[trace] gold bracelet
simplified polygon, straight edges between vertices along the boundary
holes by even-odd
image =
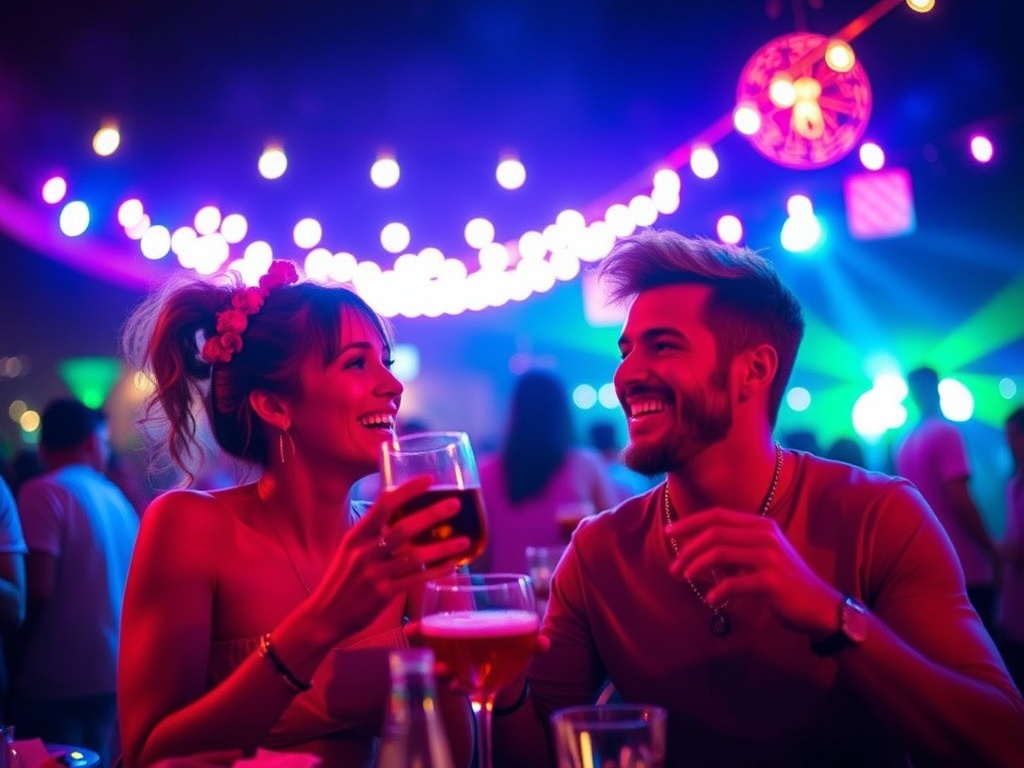
[[[266,659],[280,676],[297,692],[304,692],[310,690],[312,686],[312,682],[305,682],[296,677],[277,655],[272,646],[270,633],[265,633],[260,638],[259,643],[258,654],[262,659]]]

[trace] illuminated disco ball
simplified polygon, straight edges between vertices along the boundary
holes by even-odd
[[[829,39],[817,34],[798,32],[775,38],[757,50],[744,67],[737,88],[737,105],[755,108],[760,117],[759,129],[746,136],[756,149],[769,159],[783,166],[800,169],[820,168],[836,162],[856,147],[868,124],[871,105],[870,84],[863,68],[857,61],[847,72],[833,71],[824,60]],[[772,84],[785,86],[772,96]]]

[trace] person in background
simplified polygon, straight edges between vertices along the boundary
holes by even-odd
[[[132,459],[112,449],[108,462],[106,472],[107,477],[121,490],[140,516],[153,497],[144,484],[142,478],[144,474]]]
[[[1005,424],[1005,435],[1014,464],[1014,472],[1008,483],[1006,491],[1006,507],[1007,513],[1005,534],[1001,544],[1003,569],[1003,575],[998,602],[997,624],[1001,650],[1008,667],[1019,689],[1024,690],[1024,407],[1014,410],[1007,418]]]
[[[452,572],[451,562],[471,546],[464,536],[418,546],[413,540],[458,511],[458,501],[447,499],[400,518],[401,507],[429,487],[424,477],[383,493],[370,508],[348,504],[353,483],[376,470],[381,441],[391,438],[404,388],[392,373],[392,338],[382,319],[353,291],[301,281],[293,263],[274,261],[257,286],[199,280],[170,283],[135,310],[124,333],[126,356],[156,381],[148,415],[167,426],[165,449],[187,475],[197,454],[195,413],[204,415],[220,448],[259,470],[257,481],[209,492],[178,488],[158,496],[145,512],[125,596],[119,694],[125,767],[142,768],[164,759],[226,750],[249,754],[259,747],[313,754],[326,766],[371,766],[390,688],[387,651],[407,644],[403,623],[417,619],[424,581]],[[471,754],[471,713],[465,697],[445,693],[441,704],[458,764],[467,765]]]
[[[823,455],[823,450],[816,434],[810,430],[801,429],[788,431],[781,436],[780,442],[784,447],[810,453],[817,455]]]
[[[602,458],[606,472],[614,490],[616,503],[649,490],[659,480],[647,477],[629,468],[622,462],[621,449],[618,439],[615,425],[609,420],[599,420],[592,423],[588,429],[588,434],[591,447],[595,449]]]
[[[110,449],[106,415],[74,399],[58,399],[48,404],[41,415],[40,450],[47,472],[24,483],[18,495],[18,509],[27,545],[27,616],[15,648],[12,707],[17,736],[86,747],[99,753],[102,766],[109,765],[110,747],[116,728],[116,671],[122,598],[138,529],[138,515],[126,497],[105,475]]]
[[[26,448],[18,451],[11,461],[11,479],[10,490],[16,499],[21,486],[30,479],[44,473],[46,469],[38,450],[31,448]]]
[[[907,481],[780,447],[772,434],[805,326],[800,305],[768,260],[747,248],[649,230],[617,242],[600,267],[611,299],[630,300],[614,383],[630,429],[625,462],[642,473],[667,472],[667,483],[581,523],[554,574],[538,652],[525,676],[501,691],[496,701],[495,754],[504,766],[551,766],[549,715],[562,707],[590,703],[608,679],[624,701],[660,705],[668,710],[667,768],[727,766],[843,766],[950,765],[1019,766],[1024,749],[1024,704],[967,596],[955,553],[924,499]]]
[[[867,466],[862,445],[856,440],[849,437],[840,437],[833,441],[825,453],[825,457],[863,468]]]
[[[553,372],[534,368],[520,375],[514,385],[506,426],[500,450],[481,461],[480,476],[488,522],[488,543],[485,553],[475,565],[474,570],[527,572],[526,546],[554,547],[565,544],[571,531],[581,518],[615,505],[615,493],[599,456],[594,450],[576,445],[569,397],[562,382]]]
[[[919,421],[896,448],[896,471],[915,485],[933,510],[946,531],[956,551],[966,580],[968,596],[988,630],[994,634],[995,580],[999,571],[997,547],[987,530],[969,488],[970,470],[966,447],[958,428],[943,416],[940,408],[939,377],[933,368],[921,367],[909,372],[907,379],[909,392],[920,413]]]
[[[26,606],[26,585],[24,560],[27,550],[14,497],[5,480],[0,477],[0,716],[6,723],[9,717],[7,698],[10,680],[10,665],[8,661],[8,651],[11,643],[25,618]]]

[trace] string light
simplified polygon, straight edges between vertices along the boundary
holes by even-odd
[[[297,245],[307,251],[308,270],[329,279],[350,284],[389,305],[387,315],[407,312],[387,290],[399,286],[412,307],[407,313],[433,316],[500,305],[550,288],[556,280],[574,280],[580,272],[580,262],[601,259],[616,240],[679,210],[681,186],[675,169],[688,158],[695,174],[704,179],[717,174],[719,159],[710,145],[722,136],[715,127],[713,139],[698,138],[669,157],[670,168],[653,169],[648,176],[649,189],[619,202],[609,203],[603,212],[574,213],[541,229],[531,229],[505,242],[496,242],[493,224],[467,223],[465,240],[478,251],[481,267],[476,271],[469,270],[462,259],[448,258],[435,248],[423,259],[405,251],[411,236],[398,249],[396,241],[389,250],[397,254],[395,269],[386,269],[372,261],[361,261],[349,252],[332,253],[319,245],[323,235],[319,222],[309,218],[297,223],[292,234]],[[125,234],[145,241],[144,252],[150,258],[166,245],[183,266],[208,274],[228,263],[232,245],[241,245],[248,231],[248,221],[240,213],[225,217],[213,224],[194,222],[197,228],[179,227],[172,232],[163,226],[147,237],[152,222],[144,212]],[[771,83],[772,101],[778,106],[793,107],[795,128],[812,137],[821,123],[816,107],[821,85],[808,76],[795,81],[783,75]],[[880,12],[871,8],[831,40],[825,62],[837,72],[855,63],[850,41],[892,8]],[[402,173],[392,151],[381,152],[370,169],[371,181],[383,190],[396,185]],[[281,178],[289,163],[280,141],[268,142],[258,162],[259,171],[265,179]],[[505,153],[494,172],[500,185],[515,190],[525,182],[526,169],[515,156]],[[244,255],[230,263],[253,273],[273,257],[268,243],[257,241],[244,246]],[[749,135],[759,131],[762,118],[755,104],[740,103],[729,117],[738,132]],[[722,218],[726,239],[742,238],[742,226],[737,219]],[[88,208],[72,208],[78,218],[62,211],[62,218],[77,218],[71,229],[88,227]],[[906,0],[914,10],[927,11],[935,4],[927,0]],[[57,191],[47,191],[44,200],[59,198]]]

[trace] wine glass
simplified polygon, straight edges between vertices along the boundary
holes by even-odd
[[[433,481],[429,489],[406,504],[397,514],[399,518],[448,497],[458,498],[461,506],[455,515],[435,525],[428,531],[415,539],[416,543],[423,544],[446,540],[456,536],[466,536],[471,542],[470,550],[452,563],[456,566],[468,564],[482,553],[486,545],[486,519],[476,459],[467,434],[463,432],[421,432],[394,437],[382,443],[380,465],[382,486],[386,489],[391,489],[414,477],[429,475]]]
[[[550,581],[556,566],[565,550],[564,546],[553,547],[549,546],[528,546],[524,549],[529,574],[535,594],[539,613],[543,615],[545,612],[550,593]]]
[[[478,724],[480,768],[493,768],[491,719],[495,698],[499,690],[512,683],[526,668],[535,651],[539,622],[533,590],[529,577],[523,574],[457,574],[426,583],[422,607],[421,634],[424,643],[432,648],[438,661],[446,666],[458,686],[471,700]]]
[[[615,705],[580,706],[559,710],[552,714],[551,721],[559,768],[662,768],[665,759],[667,711],[661,707],[643,704],[617,704]]]

